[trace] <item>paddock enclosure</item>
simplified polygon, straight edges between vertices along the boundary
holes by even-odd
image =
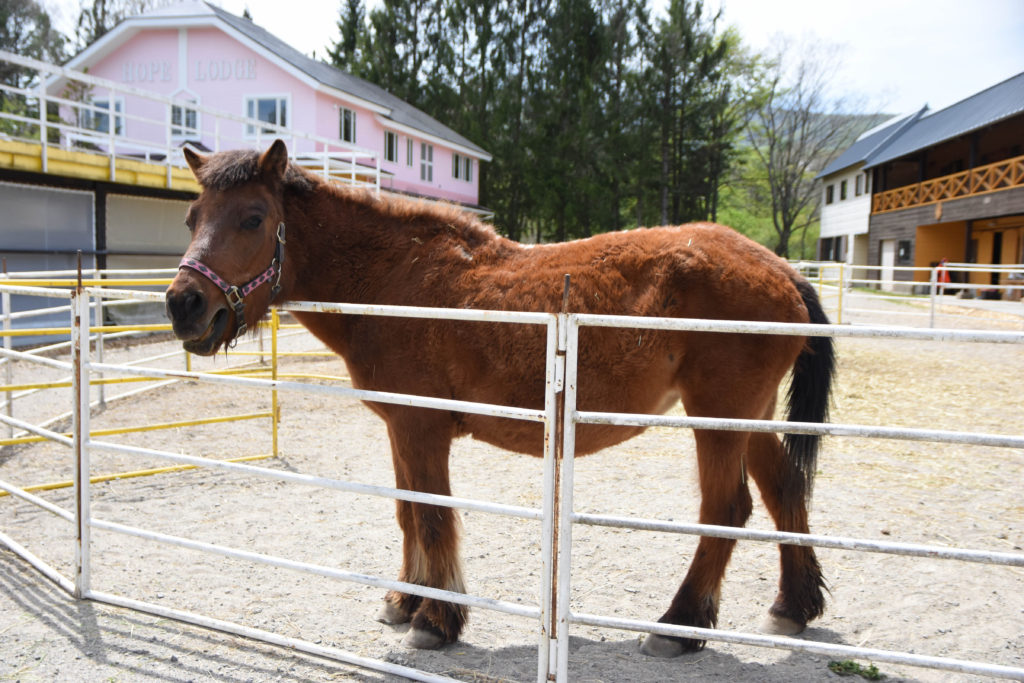
[[[540,461],[467,440],[456,441],[451,460],[453,491],[463,524],[462,550],[470,593],[501,612],[475,605],[461,641],[438,651],[405,650],[399,629],[373,621],[388,583],[399,565],[401,539],[391,499],[370,495],[394,484],[383,423],[346,391],[345,366],[308,335],[270,321],[266,334],[216,358],[184,360],[179,346],[154,330],[107,329],[100,361],[98,340],[79,366],[97,405],[75,417],[71,378],[77,365],[63,348],[39,354],[50,366],[5,349],[8,439],[0,453],[0,482],[7,495],[0,498],[0,676],[20,680],[379,680],[400,677],[489,681],[565,680],[584,681],[744,680],[816,681],[834,677],[828,662],[852,660],[899,680],[973,680],[981,674],[1024,679],[1024,436],[1020,407],[1024,375],[1024,335],[1011,318],[984,330],[869,327],[863,313],[854,324],[815,330],[837,336],[839,363],[831,425],[826,425],[811,511],[811,530],[831,592],[825,614],[797,638],[769,638],[757,632],[775,594],[778,537],[759,500],[747,529],[763,539],[740,540],[724,584],[719,626],[702,652],[667,661],[641,655],[638,642],[677,582],[697,542],[693,532],[719,533],[693,524],[699,503],[693,443],[681,410],[652,419],[644,435],[587,458]],[[552,345],[569,347],[563,383],[552,348],[549,370],[553,389],[565,386],[566,435],[577,422],[645,418],[582,414],[573,408],[573,343],[578,324],[655,325],[658,321],[570,316],[538,316],[520,324],[547,324]],[[80,487],[35,488],[76,479],[75,449],[86,451],[89,475],[137,473]],[[74,432],[80,424],[93,436],[28,442],[16,433]],[[150,474],[150,469],[241,457],[248,462]],[[742,333],[744,325],[677,320],[669,324]],[[551,522],[552,491],[560,481],[561,527]],[[85,296],[65,294],[86,322]],[[27,287],[59,288],[38,277]],[[83,503],[91,525],[76,525]],[[163,428],[110,434],[139,425]],[[37,498],[65,515],[32,504]],[[361,311],[415,315],[420,311]],[[910,556],[877,552],[903,548]],[[779,430],[771,423],[743,427]]]

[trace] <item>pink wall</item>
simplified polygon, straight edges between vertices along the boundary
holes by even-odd
[[[139,32],[89,68],[89,73],[134,87],[150,90],[166,96],[196,99],[201,105],[239,116],[246,116],[246,97],[285,96],[288,110],[288,126],[339,142],[339,109],[344,106],[356,112],[356,145],[378,152],[383,170],[394,176],[382,178],[382,187],[474,204],[478,196],[479,160],[473,160],[473,182],[452,178],[452,150],[434,141],[433,182],[420,181],[421,139],[413,136],[413,166],[407,164],[407,135],[399,132],[398,163],[383,161],[385,127],[374,112],[316,90],[311,86],[218,28],[152,29]],[[255,136],[246,136],[243,125],[221,119],[219,126],[220,149],[249,146],[256,142]],[[157,123],[126,120],[126,137],[149,139],[159,146],[165,143],[166,127]],[[165,121],[168,115],[164,105],[126,96],[125,113]],[[214,149],[214,117],[200,114],[199,125],[205,146]],[[286,139],[293,152],[311,152],[321,148],[311,141]],[[265,146],[272,136],[262,135],[259,141]],[[106,97],[97,90],[93,97]]]

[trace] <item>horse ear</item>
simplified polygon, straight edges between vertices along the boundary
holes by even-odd
[[[288,162],[288,157],[286,145],[281,139],[276,139],[264,154],[260,158],[259,165],[261,174],[265,177],[280,179],[284,177]]]
[[[186,146],[182,148],[185,159],[190,168],[195,176],[198,178],[200,170],[206,161],[206,157],[202,156]]]

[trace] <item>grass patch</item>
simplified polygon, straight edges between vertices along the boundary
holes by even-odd
[[[850,676],[857,675],[869,680],[880,680],[886,677],[880,672],[875,665],[871,664],[866,668],[851,660],[845,660],[843,661],[835,661],[829,662],[828,667],[830,671],[842,676]]]

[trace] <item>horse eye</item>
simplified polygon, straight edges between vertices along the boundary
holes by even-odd
[[[242,227],[243,229],[252,231],[257,229],[261,226],[263,221],[263,217],[259,216],[253,216],[246,219],[242,222]]]

